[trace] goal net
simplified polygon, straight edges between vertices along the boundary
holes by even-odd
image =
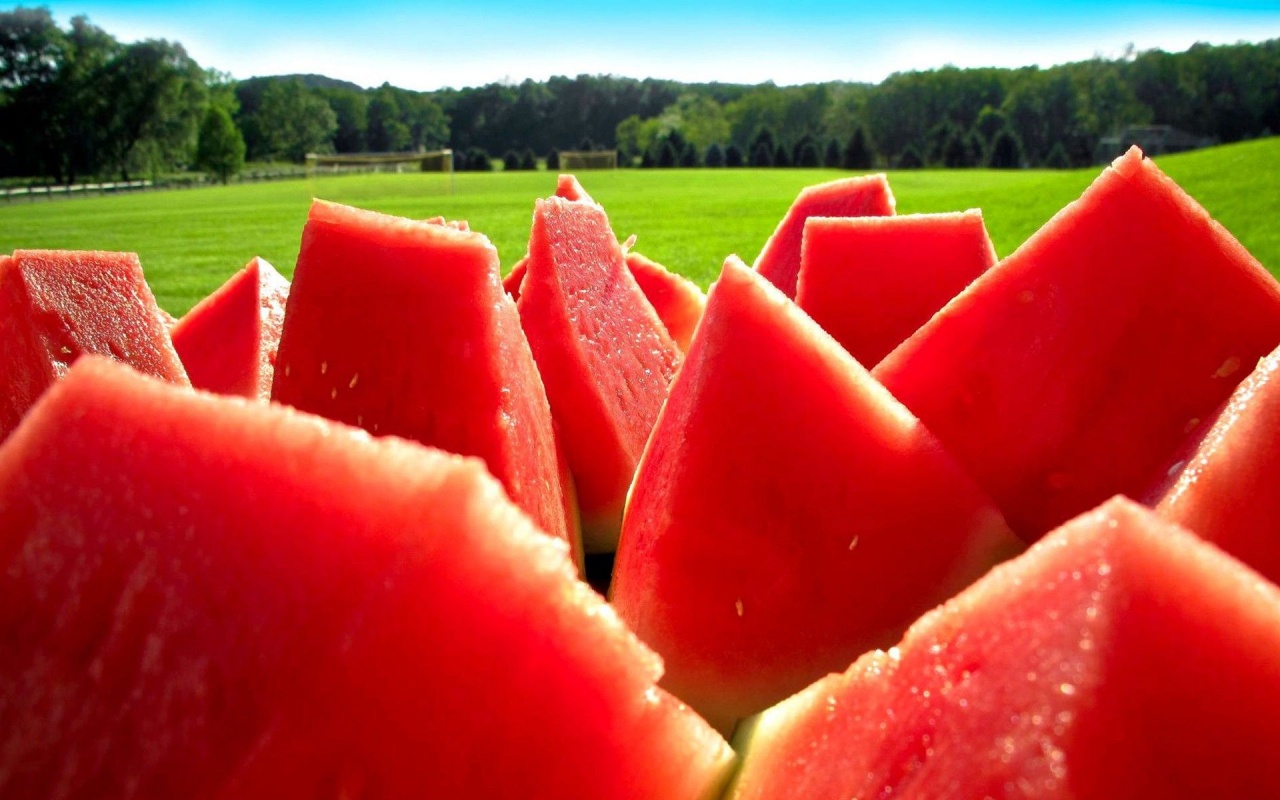
[[[616,169],[618,164],[617,150],[605,150],[603,151],[559,151],[559,169],[563,172],[570,172],[597,169]]]
[[[306,167],[308,175],[333,174],[348,172],[434,172],[453,173],[453,152],[449,149],[442,150],[380,153],[306,154]]]

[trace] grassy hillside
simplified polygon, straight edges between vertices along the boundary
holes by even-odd
[[[19,248],[76,248],[138,251],[161,305],[178,316],[257,254],[291,275],[308,206],[312,196],[413,217],[440,215],[467,220],[496,243],[505,269],[524,253],[533,200],[554,190],[554,177],[546,172],[526,173],[457,174],[451,194],[449,178],[437,174],[363,175],[58,201],[16,202],[0,207],[0,253]],[[828,170],[626,170],[579,175],[586,188],[605,206],[620,236],[638,234],[637,250],[707,285],[730,252],[751,262],[801,187],[849,174]],[[1100,168],[1069,171],[908,171],[889,174],[900,214],[981,208],[999,254],[1004,257],[1089,184]],[[1199,200],[1274,273],[1280,269],[1280,194],[1273,183],[1280,170],[1280,137],[1158,159],[1161,167]]]

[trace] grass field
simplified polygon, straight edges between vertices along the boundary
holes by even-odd
[[[442,216],[465,220],[495,241],[505,270],[524,253],[533,201],[554,191],[554,176],[546,172],[457,174],[451,194],[449,178],[436,174],[375,174],[36,202],[19,201],[0,208],[0,253],[19,248],[64,248],[137,251],[161,305],[178,316],[257,254],[291,275],[309,202],[317,197],[411,217]],[[750,263],[801,187],[849,174],[831,170],[626,170],[580,174],[586,188],[604,205],[619,236],[638,235],[636,249],[705,285],[715,278],[725,255],[736,252]],[[889,173],[899,214],[981,208],[999,256],[1008,254],[1091,182],[1100,167],[1069,171],[910,171]],[[1280,193],[1280,137],[1157,159],[1159,164],[1274,272],[1280,272]]]

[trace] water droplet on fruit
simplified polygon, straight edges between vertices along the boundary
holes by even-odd
[[[855,549],[859,542],[860,536],[855,535],[847,548],[851,551]]]
[[[356,372],[351,379],[348,385],[348,389],[354,389],[359,381],[359,376]]]
[[[1237,356],[1232,356],[1227,358],[1214,374],[1214,378],[1226,378],[1237,372],[1241,366],[1241,359]]]
[[[743,600],[739,599],[735,601],[735,608],[738,616],[742,617],[744,613],[744,609]]]
[[[336,399],[337,393],[337,389],[333,388],[332,390],[331,388],[331,399],[337,400]]]
[[[291,373],[291,365],[286,364],[284,368],[284,376],[289,377]]]
[[[323,361],[320,366],[320,373],[323,375],[327,373],[327,367],[328,369],[327,361]]]
[[[1058,687],[1060,693],[1066,696],[1073,696],[1076,692],[1076,687],[1072,684],[1063,682]]]
[[[900,661],[901,657],[901,653],[899,648],[895,646],[890,648],[887,652],[888,657],[894,662]]]

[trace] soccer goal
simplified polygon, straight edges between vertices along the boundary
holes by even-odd
[[[319,175],[355,172],[438,172],[449,176],[449,193],[453,194],[453,179],[454,171],[453,152],[450,148],[430,151],[345,153],[341,154],[307,154],[305,160],[307,177],[315,177]]]
[[[310,153],[306,155],[306,166],[308,174],[338,173],[360,171],[389,172],[423,171],[452,173],[453,169],[453,152],[449,149],[429,151],[344,153],[340,154],[322,154]]]
[[[616,150],[605,150],[601,151],[559,151],[559,170],[563,172],[571,172],[598,169],[616,169],[618,165],[618,156]]]

